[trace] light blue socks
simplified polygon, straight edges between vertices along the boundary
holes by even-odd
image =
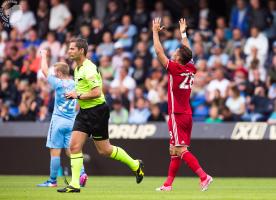
[[[56,181],[56,180],[58,173],[58,169],[59,171],[61,160],[60,162],[60,157],[51,157],[50,166],[50,178],[52,181]]]

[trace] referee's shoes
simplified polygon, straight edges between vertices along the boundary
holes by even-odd
[[[141,183],[143,179],[144,175],[143,168],[144,168],[144,164],[142,160],[138,160],[139,162],[139,168],[134,172],[136,176],[136,180],[137,184]]]
[[[58,188],[57,192],[64,193],[80,193],[80,189],[78,188],[76,188],[70,185],[66,186],[65,188],[59,189]]]

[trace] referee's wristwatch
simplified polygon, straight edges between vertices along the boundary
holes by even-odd
[[[78,94],[77,96],[77,100],[78,98],[80,101],[81,94]]]

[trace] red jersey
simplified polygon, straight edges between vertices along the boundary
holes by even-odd
[[[196,69],[194,64],[192,60],[188,63],[184,65],[182,65],[171,60],[169,60],[167,65],[166,67],[168,74],[168,114],[177,113],[188,114],[192,114],[192,112],[190,104],[190,98],[191,90],[194,80],[194,76],[196,72]]]

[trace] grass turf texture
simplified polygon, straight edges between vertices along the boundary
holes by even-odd
[[[59,186],[56,188],[42,188],[36,187],[36,184],[41,183],[47,179],[47,177],[35,176],[0,176],[0,200],[45,200],[71,200],[75,199],[82,200],[137,200],[160,200],[173,199],[171,200],[186,199],[192,200],[194,199],[203,200],[207,199],[218,200],[241,200],[239,199],[253,200],[257,199],[268,200],[276,199],[276,178],[215,178],[208,191],[204,192],[199,191],[198,178],[191,178],[177,177],[172,192],[156,192],[155,188],[161,185],[164,181],[164,177],[145,177],[144,181],[141,184],[137,185],[134,177],[120,177],[90,176],[86,188],[81,189],[81,193],[73,194],[65,194],[57,193],[56,189],[64,186],[62,177],[58,179]]]

